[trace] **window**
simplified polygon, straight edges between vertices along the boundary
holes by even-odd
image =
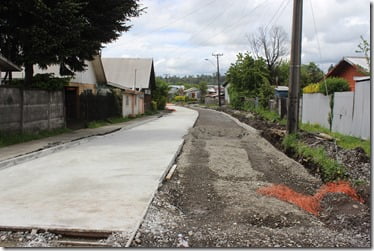
[[[129,104],[129,96],[126,95],[126,106],[130,105]]]

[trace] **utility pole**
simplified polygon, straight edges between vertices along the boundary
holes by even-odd
[[[220,108],[221,106],[221,95],[220,80],[219,63],[219,57],[224,55],[221,53],[213,53],[212,56],[216,57],[217,61],[217,75],[218,91],[218,104]]]
[[[303,0],[294,0],[293,11],[292,34],[291,49],[290,72],[289,88],[287,116],[287,134],[295,133],[298,131],[299,113],[299,103],[300,81],[301,52],[302,30],[302,20],[303,4]]]

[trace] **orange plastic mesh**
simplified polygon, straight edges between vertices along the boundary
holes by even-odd
[[[348,182],[332,182],[324,185],[317,191],[315,195],[311,196],[298,193],[288,187],[284,185],[272,185],[268,187],[264,187],[257,190],[258,193],[265,195],[271,196],[290,203],[294,204],[308,212],[317,216],[320,210],[320,203],[324,196],[328,193],[344,193],[357,201],[363,203],[363,201],[358,195],[356,191],[352,188]]]

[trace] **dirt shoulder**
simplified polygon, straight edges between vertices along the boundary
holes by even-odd
[[[290,203],[259,194],[257,189],[274,184],[283,184],[300,193],[312,196],[322,184],[321,180],[312,175],[300,164],[289,158],[252,130],[245,130],[224,114],[208,110],[199,110],[200,116],[195,126],[186,137],[186,142],[177,161],[177,168],[171,180],[165,182],[156,195],[138,232],[132,246],[137,247],[176,247],[180,246],[199,247],[370,247],[370,211],[367,205],[359,203],[344,195],[328,196],[323,200],[321,214],[317,217]],[[341,207],[335,206],[338,196]],[[360,227],[354,220],[360,218]],[[342,218],[347,223],[341,227]],[[347,208],[341,211],[342,206]]]

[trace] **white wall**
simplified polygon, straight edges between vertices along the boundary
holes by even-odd
[[[126,116],[132,115],[132,95],[129,95],[123,94],[123,98],[122,103],[123,101],[122,108],[122,113],[123,117],[128,117]]]
[[[370,80],[366,81],[356,82],[355,92],[336,92],[334,99],[333,119],[332,124],[332,131],[340,133],[345,135],[349,135],[364,139],[370,139],[370,130],[371,132],[370,123],[371,114],[370,97]],[[328,119],[328,115],[330,111],[330,107],[329,102],[330,98],[321,94],[304,94],[303,99],[302,122],[305,123],[318,124],[326,128],[329,128]]]
[[[353,114],[353,109],[352,109],[354,105],[353,100],[354,102],[354,93],[352,92],[336,92],[334,98],[334,105],[333,116],[332,131],[341,133],[346,135],[350,135],[351,134]]]
[[[85,68],[86,70],[82,72],[76,72],[74,78],[70,81],[73,82],[87,84],[97,84],[97,81],[92,63],[91,61],[86,61],[87,67]]]
[[[368,81],[360,82],[356,82],[354,101],[353,117],[353,121],[351,135],[365,139],[370,139],[370,121],[371,115],[370,92],[371,94],[370,85],[371,83],[369,79]]]
[[[329,125],[328,118],[330,111],[330,97],[326,96],[322,94],[305,94],[303,95],[302,104],[302,123],[318,124],[326,128],[327,128],[331,127]]]

